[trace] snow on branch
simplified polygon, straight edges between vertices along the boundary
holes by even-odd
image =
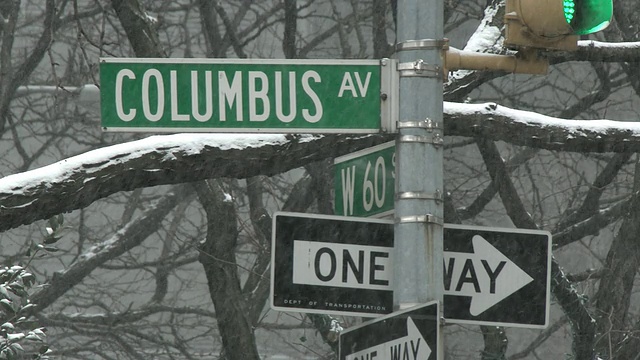
[[[245,134],[179,134],[164,136],[154,136],[141,140],[103,148],[60,161],[52,165],[0,179],[0,232],[25,224],[85,207],[95,201],[120,191],[129,191],[137,188],[189,182],[218,177],[243,178],[259,175],[271,176],[317,161],[345,154],[393,139],[393,135],[363,136],[338,135],[324,136],[263,135]],[[569,120],[550,117],[531,112],[516,110],[492,103],[482,104],[463,104],[444,102],[445,136],[481,137],[518,145],[550,150],[577,152],[611,152],[640,151],[640,127],[637,123],[605,120]]]
[[[94,313],[78,313],[64,314],[66,313],[38,314],[38,320],[45,326],[58,326],[62,327],[77,326],[113,326],[125,324],[130,324],[145,318],[159,313],[184,314],[213,319],[217,318],[214,312],[195,307],[176,307],[168,305],[156,303],[149,303],[144,305],[139,309],[129,310],[122,312]]]
[[[258,175],[275,175],[310,163],[375,145],[389,140],[390,136],[351,136],[345,135],[323,136],[264,135],[250,134],[178,134],[163,136],[153,136],[142,140],[106,147],[75,156],[41,168],[0,178],[0,232],[25,224],[85,207],[97,200],[118,192],[159,185],[183,183],[218,177],[245,178]]]
[[[97,267],[137,246],[156,230],[158,225],[176,205],[180,201],[191,197],[194,192],[190,186],[179,186],[159,200],[150,204],[143,214],[128,223],[110,238],[93,246],[86,251],[72,264],[62,271],[55,273],[49,283],[31,295],[31,301],[36,305],[23,315],[32,315],[45,309],[72,288],[79,283]],[[5,316],[0,316],[0,321],[6,321]]]
[[[533,112],[517,110],[491,103],[479,104],[465,104],[444,102],[445,120],[445,135],[449,135],[469,137],[481,137],[512,144],[550,150],[589,153],[640,151],[640,123],[628,121],[596,120],[579,120],[561,119],[543,115]]]
[[[554,64],[571,61],[585,61],[608,62],[636,62],[640,61],[640,42],[603,42],[591,40],[579,40],[577,51],[548,52],[546,55],[549,59],[550,63]]]

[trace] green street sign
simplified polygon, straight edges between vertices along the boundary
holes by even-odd
[[[381,217],[392,213],[394,208],[395,174],[395,142],[390,142],[334,159],[334,186],[335,192],[334,211],[336,215],[365,217],[370,216]]]
[[[391,103],[397,96],[394,60],[302,60],[143,59],[103,58],[100,63],[102,128],[106,131],[185,132],[356,133],[377,133],[391,130]]]

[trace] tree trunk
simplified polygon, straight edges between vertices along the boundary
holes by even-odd
[[[636,169],[633,200],[618,232],[614,238],[603,267],[604,274],[599,283],[599,287],[595,297],[596,311],[600,336],[596,348],[600,354],[608,354],[610,359],[621,359],[632,358],[628,356],[613,356],[617,348],[621,353],[630,354],[629,343],[623,343],[629,337],[634,337],[627,333],[629,327],[628,318],[630,302],[635,279],[640,261],[640,243],[637,238],[640,228],[640,197],[638,193],[640,186],[640,162],[636,159]],[[637,355],[638,349],[633,348],[632,352]]]
[[[236,214],[233,201],[227,200],[224,192],[217,181],[198,182],[195,186],[207,216],[207,234],[205,242],[201,245],[199,260],[203,266],[207,280],[210,296],[215,308],[218,327],[223,346],[221,358],[228,360],[260,360],[248,309],[241,290],[235,255],[238,234]]]

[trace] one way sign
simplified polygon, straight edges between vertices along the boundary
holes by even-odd
[[[488,325],[514,326],[536,328],[546,327],[548,323],[550,296],[551,236],[549,232],[533,230],[480,227],[446,224],[444,228],[444,316],[449,322]]]
[[[393,265],[394,261],[393,242],[393,221],[380,219],[289,213],[277,213],[274,217],[272,254],[271,305],[274,310],[328,313],[357,316],[378,316],[391,313],[393,306]],[[443,281],[443,304],[444,318],[451,323],[508,326],[530,328],[545,328],[548,324],[550,297],[551,235],[546,231],[481,227],[444,224]]]
[[[473,316],[478,316],[494,305],[533,281],[535,280],[512,261],[490,244],[481,235],[472,235],[473,253],[455,252],[449,251],[445,260],[444,268],[445,280],[444,286],[446,295],[471,297],[469,312]],[[497,281],[501,274],[509,277],[509,281]]]
[[[438,303],[434,301],[423,305],[391,314],[362,324],[362,325],[350,328],[340,334],[339,351],[339,360],[434,360],[438,358],[439,328],[439,314]]]
[[[392,277],[393,223],[387,220],[297,213],[277,212],[273,218],[271,293],[271,307],[276,310],[285,311],[300,311],[312,313],[330,313],[355,316],[376,316],[391,313],[393,309]]]

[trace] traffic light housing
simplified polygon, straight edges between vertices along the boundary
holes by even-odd
[[[578,36],[593,33],[602,30],[608,26],[612,18],[613,8],[612,0],[506,0],[505,21],[506,25],[505,46],[512,48],[535,48],[565,50],[576,50]]]

